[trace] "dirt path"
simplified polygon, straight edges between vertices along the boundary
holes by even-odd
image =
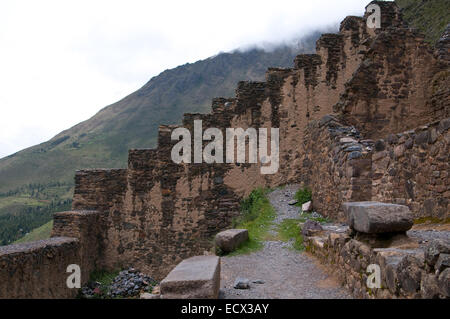
[[[319,298],[336,299],[351,298],[350,294],[322,269],[316,260],[304,253],[290,249],[291,244],[280,241],[266,241],[262,250],[249,254],[222,258],[221,283],[221,297],[226,299],[237,298]],[[299,207],[287,205],[299,187],[295,185],[289,185],[282,189],[277,189],[268,195],[270,201],[277,213],[274,224],[280,224],[282,220],[299,218]],[[250,280],[250,289],[234,289],[233,285],[236,277],[242,277]],[[265,283],[253,283],[259,280]]]

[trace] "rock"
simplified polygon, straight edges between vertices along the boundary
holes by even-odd
[[[245,278],[243,278],[238,277],[235,281],[233,287],[236,289],[249,289],[250,287],[249,280]]]
[[[422,276],[422,271],[420,267],[420,263],[413,257],[409,255],[403,258],[398,267],[398,275],[397,273],[400,288],[408,294],[414,294],[420,289],[420,285]]]
[[[324,217],[320,214],[316,212],[313,212],[311,215],[312,218],[322,218]]]
[[[413,224],[413,217],[408,207],[403,205],[392,204],[377,202],[347,202],[343,204],[343,209],[347,219],[347,222],[352,229],[364,233],[376,234],[383,233],[405,232],[411,228]]]
[[[441,272],[446,268],[450,267],[450,254],[441,253],[439,256],[435,265],[435,270],[437,270],[440,272]]]
[[[169,273],[167,277],[163,279],[160,285],[161,295],[161,299],[196,299],[200,298],[209,299],[217,299],[219,294],[220,282],[220,257],[214,256],[197,256],[186,259],[180,263]]]
[[[437,279],[435,275],[431,274],[424,274],[422,278],[420,290],[421,292],[422,298],[426,299],[430,299],[437,298],[439,294],[438,280]]]
[[[340,138],[340,143],[356,143],[358,142],[354,139],[350,137],[342,137],[344,138]]]
[[[302,205],[302,211],[307,212],[311,211],[312,207],[312,203],[313,202],[309,201],[303,204]]]
[[[385,144],[384,140],[380,139],[382,140],[377,140],[375,143],[375,149],[377,152],[384,151],[385,149]]]
[[[349,160],[359,158],[362,156],[362,153],[358,151],[354,151],[350,153],[349,152],[348,158]]]
[[[160,287],[159,285],[154,287],[153,286],[152,293],[153,294],[160,294]]]
[[[294,199],[295,200],[291,200],[287,203],[290,205],[294,205],[298,203],[298,201]]]
[[[160,299],[160,295],[159,294],[147,293],[143,293],[140,295],[140,299]]]
[[[308,237],[314,236],[315,235],[323,230],[321,225],[318,222],[310,220],[307,220],[304,224],[302,228],[302,235]]]
[[[425,260],[426,262],[429,266],[434,267],[441,253],[448,254],[450,253],[450,241],[448,240],[439,239],[435,239],[428,243],[428,244],[425,250]]]
[[[256,280],[252,281],[252,283],[257,284],[263,284],[266,282],[262,280],[257,279],[259,280]]]
[[[121,271],[112,281],[112,283],[108,286],[102,286],[102,284],[98,282],[89,282],[86,286],[81,289],[82,297],[91,298],[95,295],[103,295],[101,290],[108,290],[106,297],[112,298],[121,297],[137,297],[142,292],[147,291],[153,287],[157,282],[157,281],[133,268]]]
[[[230,229],[218,233],[215,238],[215,243],[216,247],[220,248],[220,250],[226,253],[232,252],[237,248],[244,242],[248,240],[248,229]]]
[[[440,294],[441,294],[446,297],[450,297],[450,268],[446,268],[439,276],[438,283]]]

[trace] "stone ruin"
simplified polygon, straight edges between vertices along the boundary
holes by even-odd
[[[289,183],[302,183],[311,189],[314,209],[336,221],[345,221],[342,202],[377,201],[408,206],[414,219],[430,218],[448,221],[450,192],[449,173],[450,112],[449,37],[442,38],[434,48],[425,42],[423,36],[402,21],[401,13],[394,3],[373,1],[381,7],[381,29],[368,29],[365,17],[350,16],[342,20],[338,34],[322,34],[316,45],[316,54],[298,54],[291,69],[268,68],[265,82],[238,82],[235,98],[214,98],[210,114],[185,114],[182,125],[163,125],[159,127],[157,149],[130,149],[127,169],[97,169],[76,171],[72,211],[55,214],[51,239],[23,244],[0,247],[0,298],[58,298],[74,297],[77,291],[66,287],[68,264],[80,264],[83,284],[94,269],[111,270],[133,266],[159,280],[163,278],[182,260],[211,250],[214,235],[230,226],[233,217],[239,214],[239,201],[257,187],[272,187]],[[260,175],[260,164],[176,164],[170,159],[171,148],[176,142],[171,140],[171,131],[177,127],[185,127],[193,132],[193,120],[201,119],[205,127],[227,128],[232,127],[275,127],[280,129],[280,168],[276,175]]]

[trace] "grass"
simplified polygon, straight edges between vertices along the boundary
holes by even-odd
[[[247,229],[249,234],[249,240],[244,243],[236,250],[229,255],[247,254],[262,248],[262,241],[266,240],[269,236],[268,232],[272,224],[275,217],[275,210],[271,205],[266,195],[268,191],[267,189],[257,188],[246,198],[241,203],[241,216],[233,221],[233,228],[238,228]]]
[[[16,244],[28,242],[50,238],[51,231],[53,227],[53,220],[52,220],[47,223],[33,230],[29,233],[27,234],[23,237],[14,242],[14,244]]]
[[[115,277],[119,274],[119,270],[111,272],[110,272],[103,270],[95,270],[90,274],[90,278],[89,280],[90,282],[95,281],[100,283],[100,288],[101,294],[95,295],[94,298],[103,298],[108,293],[110,285],[111,285]]]
[[[303,204],[309,201],[311,201],[312,195],[311,191],[307,188],[302,188],[304,189],[300,189],[295,193],[294,198],[299,202],[295,205],[301,207],[302,205]]]
[[[281,241],[288,242],[293,239],[294,241],[291,247],[296,250],[301,251],[305,248],[303,244],[303,237],[299,228],[298,224],[304,220],[301,219],[285,219],[278,225],[277,229],[279,238]]]
[[[417,28],[425,34],[426,40],[433,45],[441,36],[446,26],[450,21],[450,14],[448,8],[448,0],[434,0],[430,1],[408,0],[396,0],[397,5],[403,9],[403,15],[405,20],[411,25]]]

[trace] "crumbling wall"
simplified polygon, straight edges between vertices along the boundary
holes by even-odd
[[[328,115],[317,121],[311,121],[306,128],[303,150],[302,180],[312,192],[312,199],[315,210],[326,216],[335,220],[345,221],[341,208],[341,203],[348,201],[363,201],[371,199],[371,153],[373,142],[369,140],[364,140],[354,127],[341,124],[335,117]]]
[[[372,158],[372,200],[408,205],[416,218],[430,217],[443,220],[450,218],[450,181],[449,177],[450,167],[450,150],[449,146],[450,140],[450,117],[403,133],[391,134],[385,139],[377,140]]]
[[[343,201],[359,201],[374,198],[394,201],[405,196],[401,195],[408,180],[425,184],[414,187],[413,211],[420,215],[442,216],[449,197],[448,190],[441,191],[449,168],[441,162],[448,143],[448,133],[442,133],[425,149],[417,143],[418,134],[409,153],[419,157],[417,167],[434,176],[417,174],[417,180],[408,176],[413,161],[395,159],[395,148],[406,141],[390,143],[385,150],[394,156],[388,164],[404,177],[398,182],[377,170],[381,156],[371,157],[375,139],[423,125],[448,113],[449,104],[447,63],[445,49],[448,42],[444,39],[439,50],[434,53],[416,32],[404,26],[395,3],[375,1],[382,7],[382,29],[368,30],[364,17],[347,17],[341,24],[339,34],[325,34],[317,42],[315,54],[297,56],[291,69],[269,68],[265,82],[239,82],[234,98],[217,98],[213,100],[211,114],[185,114],[182,125],[190,130],[193,138],[193,120],[202,119],[204,128],[218,127],[225,137],[225,128],[280,128],[280,166],[277,174],[265,175],[260,173],[261,163],[209,164],[203,163],[175,164],[170,157],[172,147],[177,141],[171,141],[171,132],[178,126],[168,125],[159,128],[157,149],[129,150],[128,169],[108,169],[84,170],[76,172],[73,205],[75,211],[56,215],[53,236],[73,236],[78,239],[79,261],[87,271],[100,267],[114,269],[133,265],[157,278],[162,278],[182,259],[202,253],[210,248],[213,235],[231,224],[232,220],[238,213],[240,199],[259,186],[276,186],[293,182],[303,182],[312,189],[314,208],[330,218],[341,219],[340,206]],[[380,187],[378,179],[389,181]],[[63,267],[57,263],[51,267]],[[334,112],[336,116],[325,116]]]
[[[69,289],[66,284],[67,277],[71,274],[66,272],[68,264],[80,264],[80,244],[78,240],[74,238],[60,237],[55,237],[50,239],[21,244],[4,246],[0,246],[0,298],[71,298],[75,297],[77,293],[77,289]]]

